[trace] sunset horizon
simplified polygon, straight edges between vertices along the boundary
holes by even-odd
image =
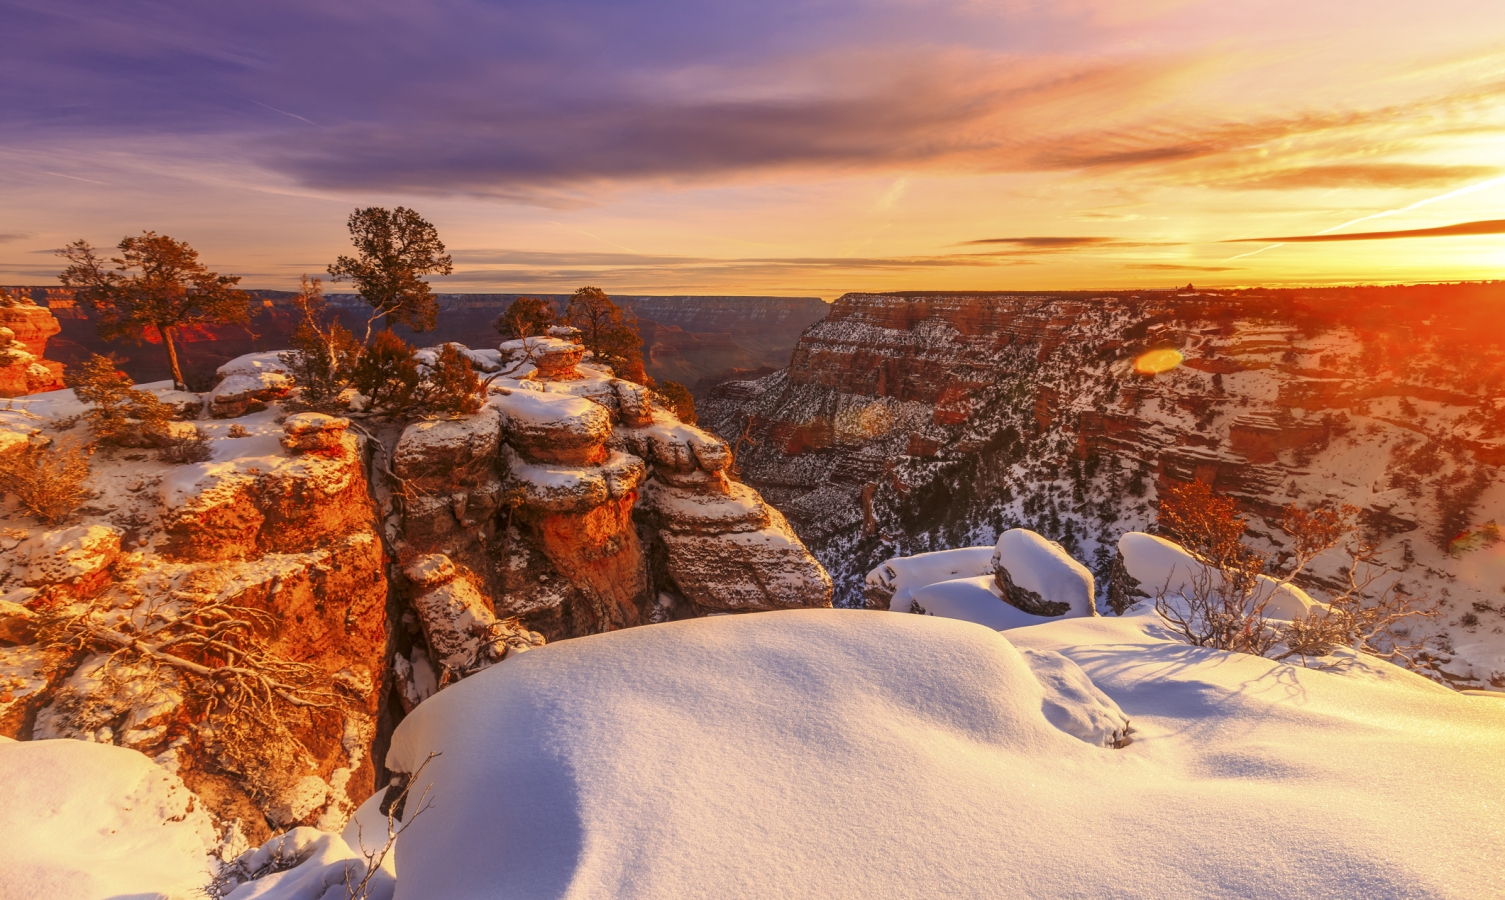
[[[1492,11],[1486,1],[1452,0],[1430,7],[1217,3],[1084,0],[1068,3],[952,3],[763,7],[453,5],[444,12],[392,3],[351,18],[332,5],[270,5],[253,12],[100,9],[87,4],[11,5],[7,16],[30,35],[3,60],[0,282],[38,285],[56,278],[55,249],[81,237],[100,247],[149,229],[191,242],[212,266],[260,289],[287,289],[324,269],[342,247],[344,219],[353,207],[409,205],[435,223],[456,258],[454,275],[434,279],[441,292],[566,291],[591,283],[622,293],[819,295],[827,299],[849,291],[1129,289],[1192,283],[1216,287],[1472,281],[1496,278],[1505,259],[1501,235],[1468,227],[1498,220],[1505,188],[1505,49],[1476,23]],[[1435,232],[1427,236],[1259,246],[1241,240],[1386,232]]]

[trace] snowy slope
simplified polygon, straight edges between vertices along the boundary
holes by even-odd
[[[1505,889],[1498,798],[1505,793],[1505,702],[1456,694],[1391,666],[1361,664],[1347,673],[1319,672],[1188,647],[1169,638],[1150,616],[1069,619],[1001,634],[976,625],[924,616],[835,610],[783,612],[678,622],[557,643],[500,665],[437,695],[401,724],[388,763],[413,769],[430,751],[434,806],[398,844],[398,898],[589,897],[751,897],[894,898],[952,896],[1109,897],[1491,897]],[[1043,690],[1015,645],[1070,656],[1132,718],[1140,733],[1123,751],[1093,747],[1054,728],[1042,713]]]

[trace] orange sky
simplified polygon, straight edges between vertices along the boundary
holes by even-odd
[[[336,31],[322,45],[341,67],[290,80],[273,24],[188,20],[181,41],[101,63],[83,38],[34,9],[9,46],[29,45],[6,65],[14,88],[0,94],[0,283],[50,283],[59,266],[46,252],[80,236],[102,245],[147,227],[194,243],[212,267],[244,276],[247,287],[288,287],[344,250],[343,220],[354,205],[412,205],[437,225],[458,262],[443,291],[567,291],[589,282],[619,293],[779,293],[833,297],[848,290],[1096,288],[1493,279],[1505,275],[1505,234],[1269,245],[1223,242],[1261,236],[1418,229],[1505,217],[1505,16],[1496,0],[1325,2],[1088,0],[913,3],[748,9],[747,17],[644,4],[639,17],[602,25],[583,7],[544,7],[499,23],[448,12],[415,22],[384,20],[385,37],[432,32],[432,42],[413,50],[414,77],[383,79],[393,64],[342,48]],[[543,49],[529,66],[505,64],[565,29],[574,43],[603,42],[587,68]],[[192,45],[179,92],[151,81]],[[486,40],[461,41],[490,27],[520,43],[515,55]]]

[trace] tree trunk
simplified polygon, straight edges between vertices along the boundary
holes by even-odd
[[[158,326],[168,354],[174,387],[179,390],[186,390],[186,383],[183,378],[173,337],[173,326]]]

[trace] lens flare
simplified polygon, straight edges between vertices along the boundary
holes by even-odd
[[[1149,351],[1136,358],[1134,365],[1135,372],[1142,375],[1156,375],[1173,370],[1184,361],[1184,356],[1177,350],[1170,348],[1163,348]]]

